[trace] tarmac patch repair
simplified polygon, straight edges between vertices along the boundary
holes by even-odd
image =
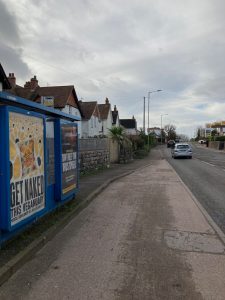
[[[221,254],[225,254],[225,247],[221,241],[220,241],[216,235],[209,234],[203,233],[190,232],[178,231],[173,230],[171,231],[165,231],[164,234],[164,240],[169,248],[177,250],[193,252],[201,252],[206,253]]]

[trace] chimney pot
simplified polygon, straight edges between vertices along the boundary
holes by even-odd
[[[16,76],[15,78],[14,73],[9,73],[8,79],[12,88],[14,88],[16,85]]]

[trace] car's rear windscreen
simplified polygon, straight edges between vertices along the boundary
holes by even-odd
[[[189,149],[189,146],[187,145],[177,145],[177,149]]]

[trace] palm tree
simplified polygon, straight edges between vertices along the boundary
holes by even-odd
[[[123,141],[125,138],[125,132],[124,128],[123,128],[120,126],[113,126],[110,130],[109,128],[109,133],[111,138],[116,141],[121,145]]]
[[[125,155],[126,151],[125,149],[131,148],[132,143],[128,137],[126,136],[124,128],[120,126],[115,126],[110,129],[109,130],[109,134],[113,141],[117,141],[119,146],[118,151],[119,160],[122,158],[120,157],[125,157],[122,159],[125,159],[126,153]]]

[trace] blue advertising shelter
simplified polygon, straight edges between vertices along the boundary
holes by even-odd
[[[0,244],[12,237],[27,226],[42,216],[48,213],[64,203],[74,198],[78,190],[78,130],[77,123],[80,119],[79,117],[64,113],[60,111],[4,92],[0,92],[0,200]]]

